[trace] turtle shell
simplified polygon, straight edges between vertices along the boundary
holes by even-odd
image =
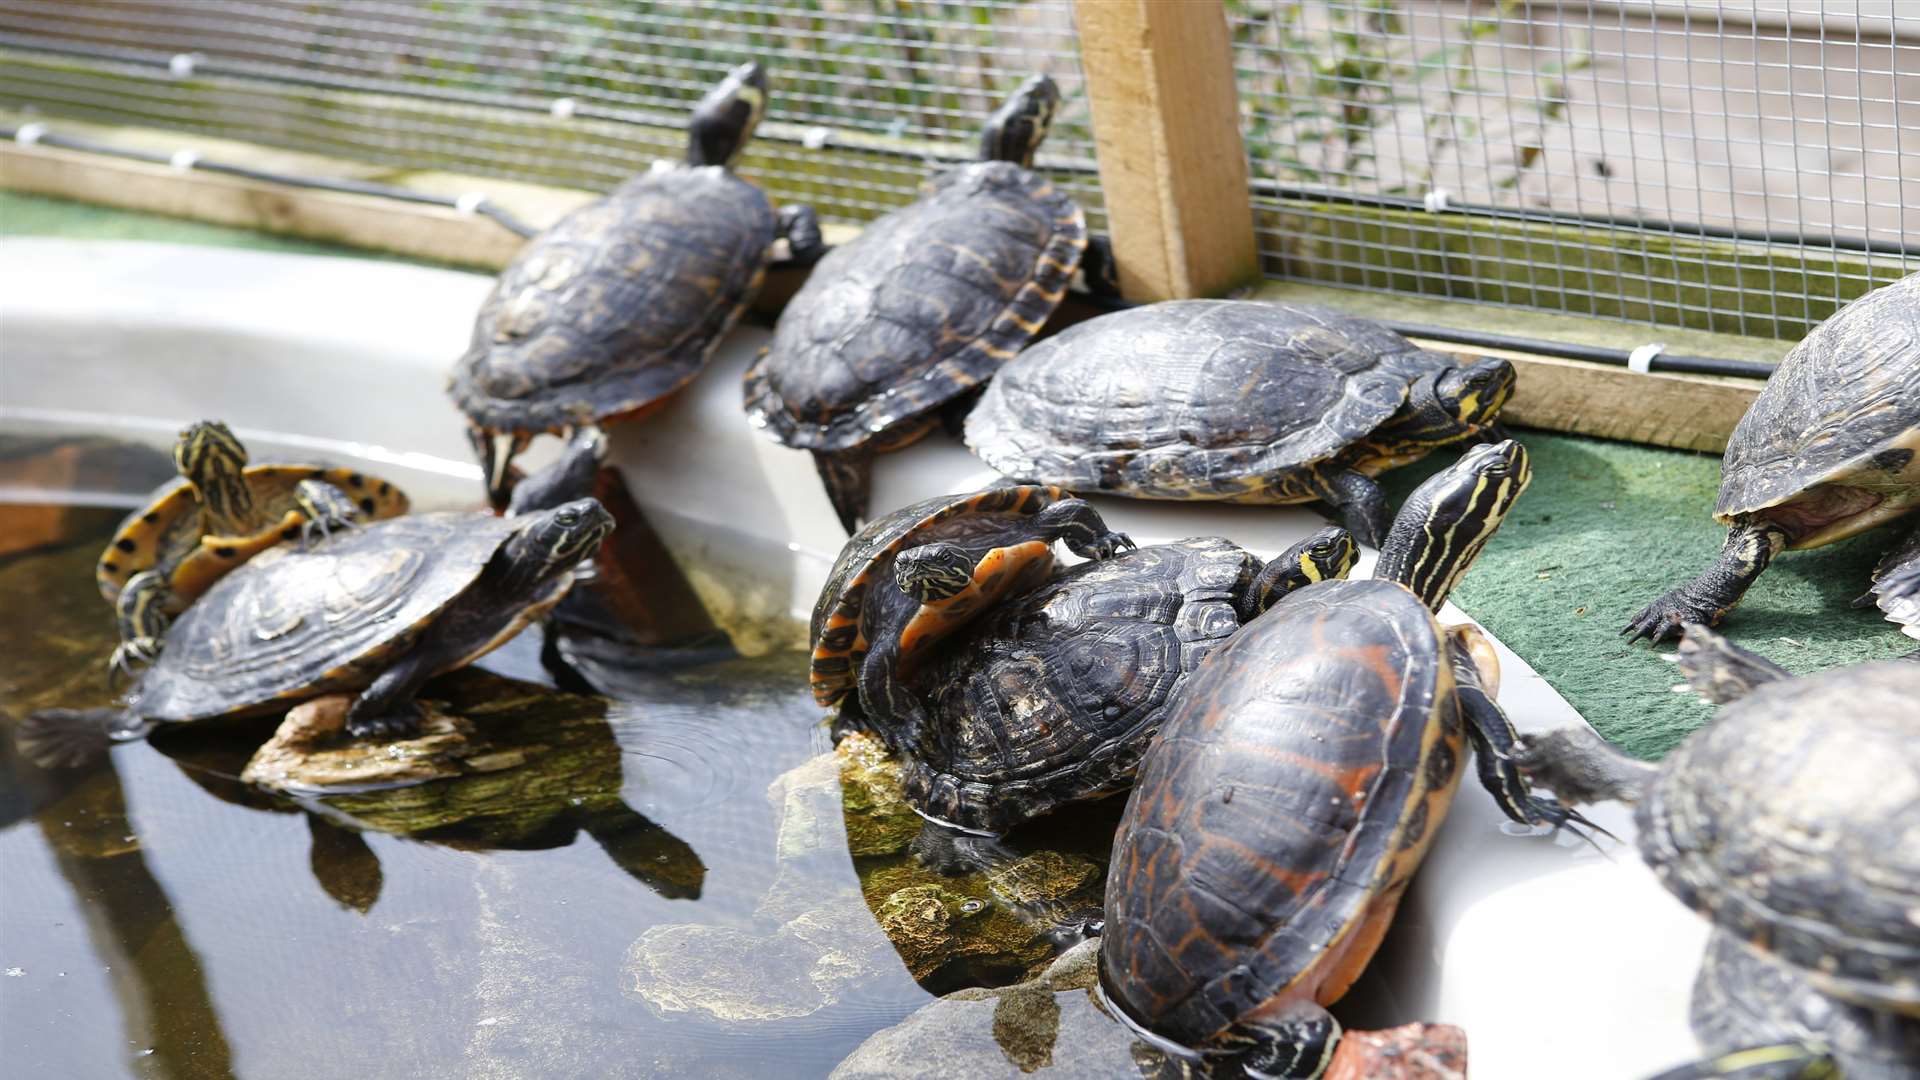
[[[1640,854],[1668,888],[1725,932],[1800,969],[1824,992],[1874,1008],[1920,1015],[1920,819],[1920,734],[1915,703],[1920,701],[1920,664],[1885,660],[1766,684],[1723,708],[1714,720],[1671,753],[1637,809]]]
[[[277,547],[252,560],[245,573],[228,575],[171,626],[166,649],[142,677],[130,702],[134,711],[150,720],[180,722],[250,714],[305,696],[367,687],[395,655],[412,645],[435,617],[479,579],[490,559],[526,521],[456,511],[403,517],[356,529],[303,553],[291,545]]]
[[[1006,603],[945,647],[943,659],[926,667],[919,679],[933,720],[926,746],[904,748],[903,778],[906,797],[922,814],[969,829],[997,833],[1064,803],[1116,791],[1128,785],[1168,703],[1206,654],[1240,628],[1237,608],[1262,565],[1259,558],[1223,538],[1198,538],[1126,552],[1108,560],[1078,564],[1032,592]]]
[[[280,541],[298,539],[305,517],[295,500],[297,484],[310,479],[330,484],[355,501],[363,520],[380,520],[404,514],[410,505],[406,494],[385,479],[350,469],[299,465],[266,464],[247,467],[241,472],[252,496],[259,529],[243,536],[208,536],[194,487],[184,479],[175,479],[156,490],[152,502],[125,517],[96,565],[96,583],[103,597],[112,604],[132,576],[157,566],[164,567],[173,599],[168,614],[177,614],[226,573]]]
[[[1316,497],[1294,475],[1304,467],[1335,458],[1368,472],[1380,465],[1361,444],[1401,407],[1419,377],[1454,366],[1451,358],[1425,350],[1377,323],[1322,307],[1223,300],[1188,300],[1147,305],[1086,320],[1027,350],[1003,368],[966,421],[966,442],[982,459],[1007,476],[1148,498],[1288,502]]]
[[[695,376],[760,288],[778,225],[775,210],[761,190],[720,166],[678,167],[655,170],[630,180],[604,198],[578,208],[527,244],[506,268],[478,314],[470,346],[453,371],[449,393],[476,425],[492,431],[540,432],[632,414],[677,390]]]
[[[866,601],[876,590],[893,589],[893,558],[907,548],[936,541],[990,535],[1067,497],[1066,491],[1048,486],[1017,485],[992,488],[969,494],[941,496],[910,505],[869,523],[843,547],[816,602],[810,622],[811,659],[810,680],[816,702],[828,708],[842,703],[856,688],[860,663],[866,654],[870,616]]]
[[[1115,842],[1107,889],[1101,977],[1108,996],[1148,1029],[1194,1049],[1266,1006],[1337,1001],[1372,957],[1405,887],[1449,807],[1465,763],[1464,728],[1457,714],[1451,668],[1432,613],[1408,590],[1389,581],[1327,581],[1299,590],[1255,619],[1203,661],[1173,704],[1143,761]]]
[[[1708,1054],[1723,1055],[1781,1043],[1827,1048],[1841,1068],[1838,1075],[1854,1080],[1920,1080],[1920,1018],[1892,1017],[1822,995],[1802,973],[1751,948],[1732,935],[1717,931],[1711,938],[1694,986],[1690,1015],[1693,1031]]]
[[[1819,325],[1788,353],[1735,428],[1727,446],[1715,516],[1723,521],[1786,504],[1825,484],[1864,489],[1906,488],[1909,500],[1920,487],[1920,377],[1920,273],[1868,293]],[[1823,543],[1847,534],[1830,532],[1814,542]],[[1792,546],[1813,546],[1797,537]]]
[[[867,443],[885,430],[927,412],[985,381],[1039,331],[1063,296],[1087,243],[1084,214],[1069,197],[1040,176],[1008,161],[970,164],[935,177],[922,200],[871,222],[858,238],[825,256],[779,318],[770,347],[745,374],[745,403],[751,419],[786,445],[815,450],[840,450]]]

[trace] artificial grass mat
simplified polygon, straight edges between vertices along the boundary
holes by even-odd
[[[1680,680],[1669,646],[1628,645],[1617,632],[1645,603],[1702,569],[1719,551],[1725,531],[1710,518],[1720,474],[1717,457],[1533,431],[1520,432],[1533,457],[1534,483],[1454,595],[1454,600],[1527,661],[1602,733],[1636,756],[1659,757],[1711,715],[1708,705],[1672,689]],[[1875,610],[1848,607],[1866,588],[1872,566],[1915,520],[1911,518],[1835,546],[1780,556],[1721,628],[1730,637],[1798,673],[1901,654],[1915,647]],[[0,191],[0,234],[157,241],[389,259],[382,255],[318,242]],[[1445,452],[1384,478],[1396,504],[1423,479],[1453,459]]]

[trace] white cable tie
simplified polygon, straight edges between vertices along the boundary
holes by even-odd
[[[1430,213],[1438,213],[1446,211],[1449,207],[1449,200],[1450,194],[1445,188],[1435,188],[1427,191],[1423,198],[1424,209]]]
[[[817,150],[825,147],[831,139],[831,129],[825,126],[814,126],[805,130],[802,135],[802,144],[806,149]]]
[[[487,201],[486,193],[476,191],[464,193],[457,197],[454,204],[455,210],[463,216],[474,216]]]
[[[172,154],[169,159],[169,167],[178,172],[187,172],[192,170],[201,158],[201,154],[196,150],[184,148]]]
[[[23,125],[15,132],[14,141],[19,144],[29,146],[37,144],[47,133],[47,126],[43,123],[35,122]]]
[[[189,53],[180,53],[171,57],[168,63],[168,69],[171,76],[177,79],[185,79],[193,74],[197,63],[196,57]]]
[[[1664,343],[1647,343],[1636,348],[1629,354],[1627,365],[1629,371],[1641,374],[1649,374],[1652,361],[1664,352],[1666,347]]]
[[[549,112],[552,118],[558,120],[568,120],[574,116],[577,108],[577,100],[571,97],[563,97],[555,99],[551,104]]]

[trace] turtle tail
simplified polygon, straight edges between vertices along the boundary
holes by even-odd
[[[813,452],[816,468],[828,496],[843,527],[851,537],[867,518],[873,454],[865,446],[851,449],[838,451],[817,450]]]

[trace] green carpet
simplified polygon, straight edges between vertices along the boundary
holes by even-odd
[[[1633,754],[1658,757],[1709,716],[1709,708],[1671,689],[1679,680],[1670,647],[1628,646],[1617,632],[1642,605],[1705,566],[1718,551],[1725,532],[1710,517],[1719,478],[1718,459],[1707,456],[1525,430],[1535,470],[1532,487],[1453,598],[1538,671],[1602,732]],[[1865,591],[1871,566],[1907,525],[1895,525],[1826,549],[1784,554],[1722,627],[1731,637],[1797,672],[1902,654],[1915,646],[1873,609],[1853,610],[1848,603]],[[149,240],[368,257],[355,249],[0,191],[0,234]],[[1396,502],[1451,457],[1437,454],[1426,462],[1388,477],[1388,487]]]

